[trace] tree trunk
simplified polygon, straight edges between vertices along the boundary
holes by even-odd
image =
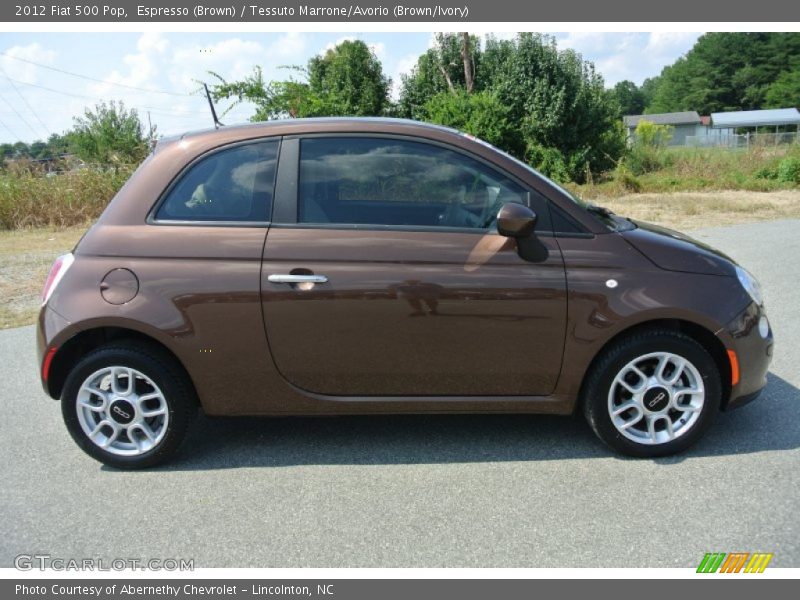
[[[442,64],[438,64],[439,69],[446,81],[449,91],[455,95],[456,91],[451,79],[446,69]]]
[[[471,53],[471,40],[468,32],[461,32],[462,40],[461,56],[464,64],[465,85],[467,94],[472,93],[474,86],[474,71]]]

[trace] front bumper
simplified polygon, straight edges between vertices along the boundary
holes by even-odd
[[[772,359],[774,343],[773,331],[763,307],[753,302],[724,328],[720,333],[720,337],[728,350],[734,352],[738,366],[738,382],[731,381],[731,391],[727,402],[723,405],[723,409],[737,408],[755,400],[766,385],[768,369]],[[767,325],[765,332],[765,321]]]

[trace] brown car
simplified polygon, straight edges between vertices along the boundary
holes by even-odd
[[[71,253],[57,259],[44,289],[38,332],[41,379],[47,394],[61,401],[66,426],[82,450],[108,465],[124,468],[152,466],[175,453],[198,406],[208,415],[333,415],[379,413],[584,413],[599,438],[620,452],[645,458],[683,451],[701,436],[719,411],[753,400],[764,386],[774,342],[757,281],[728,257],[679,233],[623,218],[573,198],[568,192],[507,154],[457,131],[410,121],[383,119],[300,119],[199,132],[161,141]]]

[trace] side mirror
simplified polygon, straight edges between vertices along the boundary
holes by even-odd
[[[516,203],[506,203],[500,209],[497,216],[497,228],[500,235],[513,238],[521,238],[529,236],[534,230],[537,220],[537,216],[535,212],[526,206]]]

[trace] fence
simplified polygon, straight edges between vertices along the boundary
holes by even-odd
[[[800,132],[764,133],[726,134],[714,135],[713,130],[708,135],[696,136],[685,136],[685,146],[698,147],[746,148],[794,144],[800,144]]]

